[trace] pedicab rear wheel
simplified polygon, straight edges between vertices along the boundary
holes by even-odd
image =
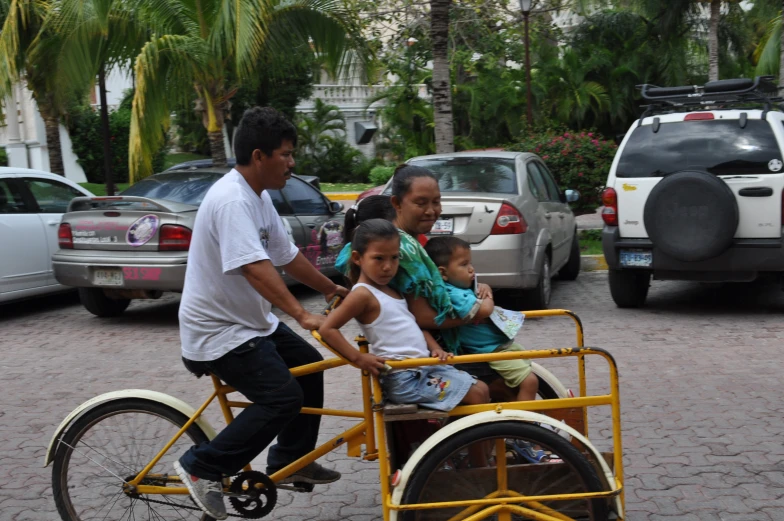
[[[605,489],[592,464],[575,446],[554,432],[531,423],[520,421],[503,421],[477,425],[460,431],[443,441],[423,458],[415,468],[403,494],[402,504],[411,504],[480,499],[498,491],[496,466],[457,469],[453,463],[456,459],[455,454],[465,454],[470,446],[480,442],[488,442],[485,447],[505,447],[504,457],[507,463],[507,490],[527,496],[537,496],[574,493],[599,492]],[[605,498],[577,500],[543,500],[537,503],[519,504],[526,508],[542,511],[550,509],[570,519],[584,521],[605,521],[608,517],[608,504]],[[435,509],[402,511],[400,517],[404,521],[445,521],[465,511],[466,506]],[[513,446],[538,448],[559,457],[560,461],[555,460],[532,463],[521,455],[526,451],[515,450]],[[523,514],[513,513],[511,518],[517,521],[532,518]],[[495,442],[502,439],[503,445]],[[498,519],[493,515],[487,519]],[[496,450],[494,457],[500,457]]]

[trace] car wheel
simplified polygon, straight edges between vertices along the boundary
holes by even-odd
[[[570,255],[567,263],[559,272],[559,278],[562,280],[567,280],[571,281],[576,279],[579,275],[581,264],[580,248],[576,230],[575,232],[571,247]]]
[[[538,283],[536,287],[524,293],[526,304],[526,309],[533,310],[548,309],[550,301],[552,286],[550,266],[551,262],[549,254],[546,254],[540,270]]]
[[[620,308],[634,308],[641,307],[644,303],[646,299],[650,283],[651,272],[643,271],[631,271],[609,270],[608,277],[611,296],[616,304]]]
[[[130,303],[130,299],[114,299],[107,297],[102,289],[96,288],[79,288],[79,295],[82,305],[91,313],[99,317],[110,317],[117,316],[123,313]]]

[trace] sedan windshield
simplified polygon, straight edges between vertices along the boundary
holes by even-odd
[[[515,160],[511,158],[481,157],[455,157],[453,158],[437,158],[412,161],[409,164],[426,168],[432,171],[438,179],[440,191],[444,193],[455,192],[469,192],[518,194],[515,170]]]
[[[176,171],[158,174],[147,178],[131,186],[120,194],[124,196],[136,196],[160,199],[198,206],[211,186],[225,174],[212,172]]]

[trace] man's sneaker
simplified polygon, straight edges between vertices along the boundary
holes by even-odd
[[[188,489],[193,500],[204,512],[218,520],[222,520],[228,517],[225,505],[223,499],[223,490],[221,482],[208,480],[199,478],[190,474],[182,467],[178,461],[175,461],[173,465],[176,472],[182,481]]]
[[[341,474],[336,471],[324,468],[320,464],[313,462],[290,476],[280,481],[281,484],[292,483],[325,484],[335,482],[341,478]],[[270,475],[280,470],[268,467],[267,474]]]

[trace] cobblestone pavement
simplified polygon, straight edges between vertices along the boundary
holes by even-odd
[[[782,352],[784,345],[784,294],[774,285],[712,287],[688,283],[654,283],[647,308],[640,310],[619,310],[611,303],[604,273],[581,274],[579,281],[556,283],[552,306],[572,309],[584,319],[587,343],[611,350],[620,367],[628,518],[635,521],[669,519],[688,521],[740,520],[747,521],[784,519],[784,402],[781,398]],[[145,388],[166,392],[195,405],[208,395],[207,381],[192,378],[180,364],[177,324],[177,296],[166,296],[158,301],[135,303],[119,318],[98,320],[81,308],[73,297],[58,297],[0,307],[0,386],[0,520],[52,520],[57,518],[51,494],[50,468],[42,468],[45,450],[56,425],[74,407],[99,393],[126,388]],[[344,473],[343,479],[310,495],[282,491],[274,520],[379,520],[377,465],[347,458],[344,451],[327,455],[328,464]],[[528,320],[519,341],[530,347],[572,346],[571,324],[567,319]],[[359,403],[359,380],[355,369],[341,368],[327,373],[327,404],[352,409]],[[591,437],[604,450],[610,422],[605,412],[591,416]],[[572,388],[577,387],[573,365],[560,362],[545,363]],[[589,383],[603,387],[607,374],[600,363],[589,363]],[[323,300],[306,289],[296,292],[312,311],[320,310]],[[342,430],[345,424],[328,417],[321,428],[324,439]],[[207,414],[216,427],[223,426],[215,409]]]

